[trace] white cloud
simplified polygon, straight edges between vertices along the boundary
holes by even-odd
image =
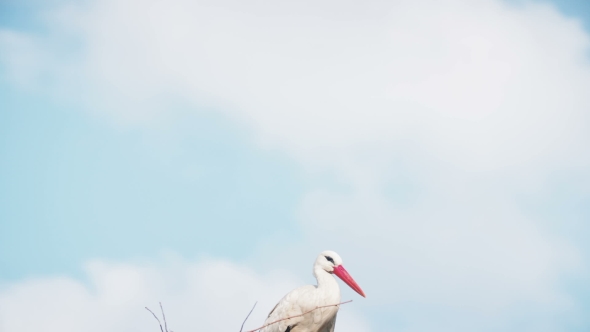
[[[585,121],[590,99],[583,89],[590,84],[590,74],[586,53],[590,40],[579,23],[565,18],[547,5],[510,6],[497,0],[455,1],[340,2],[299,2],[295,4],[243,4],[234,1],[198,2],[179,0],[168,2],[127,0],[93,2],[82,7],[68,7],[45,16],[54,30],[49,38],[54,41],[69,38],[82,41],[77,62],[69,58],[60,65],[53,48],[41,44],[55,69],[54,78],[67,81],[102,111],[130,121],[141,121],[159,111],[148,105],[161,96],[172,95],[190,99],[199,105],[212,105],[251,124],[266,145],[285,149],[308,165],[322,164],[332,168],[351,153],[370,148],[380,155],[408,142],[437,159],[468,170],[492,170],[566,161],[587,164],[584,142],[589,139]]]
[[[562,277],[580,273],[584,254],[575,244],[554,236],[538,216],[531,216],[519,203],[519,197],[534,199],[547,194],[546,179],[557,172],[588,178],[589,152],[590,67],[587,55],[590,39],[580,24],[544,4],[513,6],[496,0],[440,1],[431,0],[384,2],[301,1],[268,4],[227,1],[97,1],[78,8],[71,7],[47,17],[54,31],[49,40],[62,40],[61,27],[74,27],[82,46],[75,62],[60,62],[55,54],[48,58],[67,73],[54,72],[61,93],[75,91],[92,109],[129,122],[144,122],[146,118],[165,118],[167,97],[184,98],[199,106],[210,106],[251,127],[262,146],[284,151],[314,174],[332,174],[350,191],[346,193],[321,187],[304,198],[300,219],[308,238],[305,247],[346,248],[346,262],[359,262],[375,302],[403,312],[409,331],[428,328],[406,304],[416,304],[416,310],[452,310],[448,315],[430,320],[439,329],[470,330],[493,326],[504,331],[527,315],[544,317],[545,326],[556,326],[563,311],[575,312],[579,304],[559,285]],[[404,184],[414,198],[401,203],[385,194],[387,188]],[[281,249],[273,255],[294,255]],[[539,319],[525,327],[535,330]],[[21,70],[24,79],[36,76]],[[296,247],[297,254],[312,250]],[[467,323],[460,317],[478,317]]]
[[[356,273],[366,286],[372,302],[387,305],[415,302],[443,307],[469,309],[485,312],[499,312],[513,310],[523,302],[530,302],[530,306],[552,306],[563,308],[571,305],[570,299],[555,287],[560,274],[577,268],[580,258],[572,245],[552,236],[511,206],[501,206],[494,199],[493,206],[487,206],[476,199],[455,195],[449,198],[440,198],[439,202],[425,200],[414,209],[404,211],[393,207],[380,196],[370,193],[345,195],[326,192],[319,192],[309,196],[305,205],[303,220],[313,242],[321,243],[327,233],[334,239],[331,246],[347,248],[346,259],[354,264]]]
[[[224,261],[212,260],[195,263],[174,260],[163,263],[139,264],[106,263],[99,261],[90,262],[86,267],[88,282],[84,283],[68,277],[52,277],[33,279],[4,285],[0,293],[0,331],[66,331],[159,331],[158,322],[144,309],[145,305],[159,314],[158,302],[162,300],[170,330],[177,331],[238,331],[243,320],[256,300],[259,304],[245,326],[250,329],[259,327],[274,304],[288,291],[300,283],[295,278],[282,272],[277,272],[261,275],[245,267]],[[349,307],[340,312],[339,327],[341,331],[368,331],[367,325],[355,314],[354,309]]]

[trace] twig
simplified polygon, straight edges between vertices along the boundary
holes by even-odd
[[[159,302],[159,303],[163,317],[164,322],[165,326],[165,328],[166,332],[168,332],[167,324],[166,319],[163,308],[161,302]]]
[[[257,301],[256,301],[252,308],[244,320],[241,326],[240,331],[241,332],[242,332],[244,325],[247,320],[253,311],[257,304]]]
[[[152,312],[152,314],[158,322],[160,326],[161,332],[164,332],[162,325],[158,317],[147,307],[144,308],[149,311],[151,314]]]
[[[287,317],[285,318],[280,319],[264,325],[256,329],[248,331],[246,332],[254,332],[273,324],[277,323],[281,321],[293,318],[300,317],[306,314],[318,309],[327,307],[336,306],[352,302],[352,300],[348,300],[350,301],[341,302],[341,303],[327,305],[321,306],[316,306],[316,307],[301,314]]]

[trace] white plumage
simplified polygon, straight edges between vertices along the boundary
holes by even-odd
[[[331,306],[313,310],[318,307],[340,303],[341,299],[339,286],[333,275],[334,273],[364,298],[364,293],[342,266],[342,261],[339,255],[332,251],[324,251],[317,258],[313,267],[313,273],[317,280],[317,286],[309,285],[298,288],[285,295],[270,313],[264,325],[289,317],[293,317],[265,327],[260,332],[333,332],[339,306]],[[311,312],[303,314],[311,310]]]

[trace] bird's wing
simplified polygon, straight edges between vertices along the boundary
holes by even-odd
[[[268,326],[262,329],[261,332],[284,332],[291,326],[292,328],[307,319],[310,319],[309,315],[294,317],[302,314],[316,305],[310,295],[315,288],[314,286],[305,286],[293,290],[280,300],[270,313],[265,322],[264,325],[281,320],[281,321]],[[284,319],[288,317],[292,317],[294,318]]]
[[[334,332],[335,328],[336,318],[337,314],[334,314],[333,318],[326,323],[325,332]]]

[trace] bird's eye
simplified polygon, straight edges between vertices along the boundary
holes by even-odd
[[[333,264],[335,264],[334,259],[333,261],[332,257],[328,256],[325,256],[326,259]]]

